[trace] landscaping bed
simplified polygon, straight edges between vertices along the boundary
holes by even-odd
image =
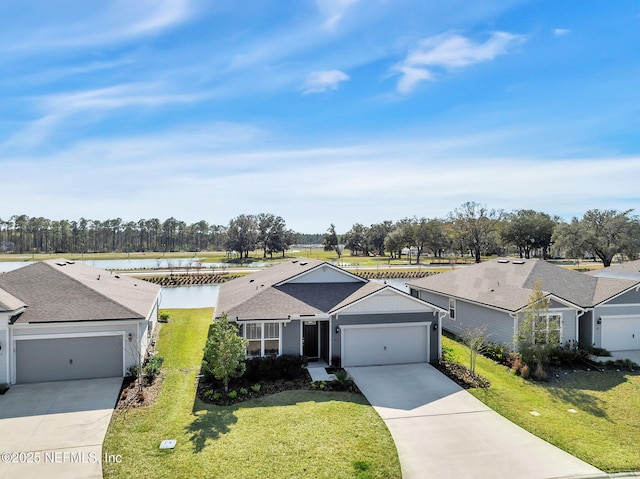
[[[480,375],[472,373],[467,367],[453,362],[442,360],[435,367],[451,379],[464,389],[477,388],[487,388],[491,386],[490,381]]]

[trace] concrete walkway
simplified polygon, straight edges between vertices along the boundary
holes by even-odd
[[[15,385],[4,395],[0,397],[0,479],[24,479],[28,478],[49,479],[74,478],[101,479],[103,455],[102,445],[122,383],[122,378],[96,379]]]
[[[497,414],[430,365],[426,364],[347,368],[360,389],[385,422],[396,444],[404,479],[430,478],[535,479],[603,476],[601,471],[529,433]]]

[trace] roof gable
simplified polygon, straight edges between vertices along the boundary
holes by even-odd
[[[367,280],[342,269],[327,263],[321,263],[308,270],[301,272],[295,276],[280,282],[277,285],[300,283],[362,283],[367,282]],[[299,264],[303,265],[307,262],[303,261]]]
[[[26,304],[8,292],[0,288],[0,311],[15,311],[26,306]]]
[[[386,285],[358,298],[345,301],[333,309],[331,313],[348,313],[352,314],[378,312],[393,312],[400,313],[429,311],[434,313],[438,311],[444,312],[445,310],[437,306],[409,295],[391,286]]]

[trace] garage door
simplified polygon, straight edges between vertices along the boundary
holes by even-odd
[[[629,350],[633,350],[640,349],[640,317],[632,316],[626,317],[602,317],[601,332],[601,339],[602,347],[610,351]]]
[[[418,325],[414,324],[403,325],[372,325],[342,326],[343,341],[342,346],[342,367],[427,362],[429,358],[429,342],[430,326],[422,323]]]
[[[121,376],[123,375],[123,346],[122,335],[114,336],[20,340],[16,340],[16,383],[22,383]]]

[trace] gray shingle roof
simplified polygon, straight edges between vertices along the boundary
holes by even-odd
[[[15,321],[19,323],[38,323],[97,320],[145,319],[154,306],[161,288],[157,285],[142,280],[116,275],[87,265],[59,260],[50,260],[32,264],[16,270],[0,275],[0,287],[27,305],[25,312]]]
[[[27,305],[6,291],[0,288],[0,311],[15,311]]]
[[[614,265],[606,268],[590,271],[586,273],[592,276],[622,279],[640,281],[640,260],[637,260]]]
[[[328,263],[315,260],[301,259],[279,264],[266,269],[221,285],[216,310],[216,317],[226,312],[232,318],[251,320],[287,319],[288,315],[326,314],[359,300],[386,286],[382,284],[364,281],[349,281],[346,275],[345,282],[317,283],[282,283]]]
[[[538,281],[542,281],[542,290],[556,297],[583,308],[594,306],[634,286],[637,281],[593,277],[557,266],[541,260],[513,260],[499,259],[407,282],[410,286],[510,311],[517,311],[527,306],[534,284]]]

